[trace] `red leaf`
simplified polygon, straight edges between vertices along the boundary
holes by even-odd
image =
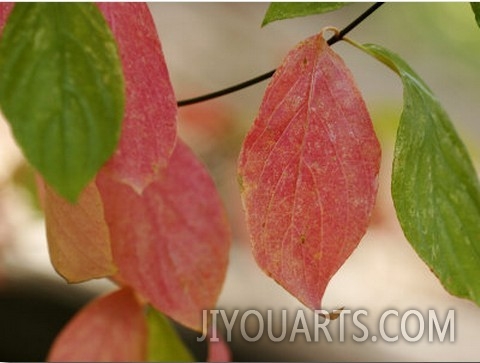
[[[209,333],[208,340],[209,341],[207,362],[230,362],[232,358],[231,351],[227,343],[220,337],[219,337],[218,341],[214,341],[210,339],[211,335]]]
[[[146,359],[147,326],[143,311],[143,307],[137,300],[133,292],[129,288],[124,288],[109,295],[96,299],[80,311],[68,324],[57,337],[49,354],[48,361],[142,361]]]
[[[126,109],[118,149],[106,165],[106,169],[118,180],[131,186],[139,193],[147,186],[166,165],[173,149],[176,139],[176,115],[177,111],[176,102],[160,43],[155,26],[147,5],[143,3],[107,3],[97,4],[108,22],[116,39],[121,57],[126,86]]]
[[[106,220],[110,230],[114,260],[119,268],[121,281],[132,286],[143,295],[159,310],[192,329],[202,330],[201,310],[214,307],[222,286],[226,271],[230,241],[228,226],[220,200],[212,180],[190,150],[184,144],[179,142],[172,155],[167,169],[139,195],[130,188],[117,182],[107,174],[100,172],[97,182],[104,204]]]
[[[92,182],[85,188],[76,204],[72,204],[60,196],[43,182],[38,185],[43,192],[43,203],[45,214],[47,237],[51,262],[58,273],[70,282],[81,282],[90,279],[113,275],[116,271],[111,252],[109,232],[104,217],[103,206],[96,185]]]
[[[366,107],[350,73],[339,56],[334,53],[320,34],[305,40],[290,52],[268,86],[258,116],[244,142],[239,161],[239,177],[244,205],[255,258],[264,271],[311,309],[319,308],[326,286],[333,275],[355,249],[366,230],[375,199],[380,158],[380,149]]]

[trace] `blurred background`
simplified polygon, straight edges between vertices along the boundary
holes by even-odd
[[[455,342],[428,342],[427,334],[417,343],[370,341],[357,343],[348,338],[342,343],[333,336],[333,342],[305,343],[300,339],[292,343],[271,343],[266,338],[256,343],[246,343],[235,330],[232,345],[234,360],[423,361],[479,360],[480,308],[470,302],[450,296],[410,247],[396,221],[389,190],[393,142],[402,104],[402,88],[399,78],[383,65],[343,41],[333,46],[351,69],[367,103],[383,148],[380,192],[371,228],[357,249],[331,281],[324,298],[325,308],[366,309],[369,317],[361,321],[375,332],[380,314],[389,309],[401,311],[416,309],[426,314],[433,308],[442,322],[449,308],[455,310]],[[108,282],[101,280],[78,285],[68,285],[56,275],[50,264],[46,245],[43,216],[35,197],[33,175],[13,142],[7,125],[0,121],[0,279],[0,360],[44,361],[50,342],[58,331],[81,306],[95,296],[113,288]],[[371,3],[355,3],[333,13],[281,21],[260,28],[268,3],[150,3],[177,98],[185,99],[233,85],[276,68],[288,51],[300,41],[327,26],[344,27],[368,7]],[[387,3],[349,35],[355,42],[382,44],[406,60],[434,91],[451,117],[478,167],[480,128],[478,117],[480,110],[480,32],[468,3]],[[230,219],[234,240],[231,256],[231,264],[218,306],[227,309],[286,309],[293,311],[303,306],[259,270],[251,256],[236,179],[236,160],[242,141],[258,110],[267,81],[230,95],[200,104],[180,108],[179,129],[181,135],[208,167],[218,186]],[[391,334],[399,333],[400,318],[392,318]],[[191,334],[182,330],[185,338],[194,341]],[[332,321],[332,333],[339,326]]]

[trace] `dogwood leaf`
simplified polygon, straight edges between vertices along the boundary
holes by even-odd
[[[80,192],[114,151],[119,138],[124,106],[124,91],[121,65],[114,39],[102,15],[94,5],[86,3],[17,3],[9,15],[0,42],[0,108],[11,126],[15,138],[29,162],[37,169],[48,183],[63,196],[72,201],[76,200]]]
[[[433,93],[418,75],[397,55],[378,45],[366,45],[362,47],[397,73],[401,78],[404,88],[404,106],[397,133],[392,176],[392,194],[397,215],[405,235],[418,254],[427,264],[439,279],[447,291],[457,296],[467,298],[480,305],[480,286],[478,282],[480,278],[480,185],[474,168],[467,150],[457,133],[449,117]]]
[[[102,361],[106,362],[121,361],[144,361],[146,357],[147,327],[142,305],[141,305],[130,288],[124,288],[106,296],[98,298],[82,309],[67,325],[56,338],[51,348],[47,361],[65,361],[88,362]]]
[[[343,7],[349,3],[335,2],[274,2],[269,5],[262,24],[264,26],[274,21],[287,19],[311,15],[320,14],[333,11]]]
[[[97,184],[104,204],[105,216],[110,232],[114,260],[119,269],[119,277],[123,282],[132,286],[146,298],[156,309],[192,329],[201,330],[202,324],[202,309],[213,308],[220,292],[226,271],[230,241],[228,226],[221,203],[212,180],[190,150],[179,140],[167,167],[140,195],[128,186],[118,182],[107,173],[100,172],[97,178]]]
[[[109,232],[104,218],[102,201],[95,183],[90,183],[82,192],[77,203],[72,204],[60,196],[47,185],[44,185],[44,207],[46,228],[50,259],[56,271],[69,282],[73,283],[113,275],[116,271],[111,252]]]
[[[355,249],[366,230],[375,200],[381,150],[364,102],[347,67],[339,56],[334,53],[320,34],[304,41],[291,51],[276,72],[266,91],[257,117],[243,144],[239,161],[239,182],[255,259],[263,270],[308,307],[315,309],[320,307],[325,288],[332,276]]]
[[[176,136],[176,101],[169,77],[159,38],[151,15],[146,3],[132,3],[104,2],[98,4],[112,30],[117,42],[125,76],[126,90],[126,103],[125,116],[119,145],[113,157],[105,167],[118,180],[131,186],[139,193],[165,168],[174,147]]]

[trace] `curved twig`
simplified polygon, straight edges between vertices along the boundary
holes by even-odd
[[[177,106],[180,107],[189,105],[201,102],[222,96],[232,93],[263,81],[272,77],[276,70],[276,69],[235,85],[210,93],[188,99],[177,101]],[[360,15],[344,28],[327,40],[327,44],[332,45],[341,40],[345,35],[351,31],[377,10],[380,6],[384,4],[383,2],[377,2]]]

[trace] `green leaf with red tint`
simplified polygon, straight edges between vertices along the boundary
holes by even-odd
[[[146,357],[147,325],[142,306],[132,291],[126,287],[106,296],[98,298],[82,309],[66,326],[56,338],[51,348],[47,361],[75,361],[79,362],[112,361],[144,361]]]
[[[196,330],[202,330],[202,310],[214,307],[220,292],[226,272],[230,242],[229,230],[223,207],[212,180],[204,168],[189,149],[179,141],[171,157],[167,168],[139,195],[132,188],[119,182],[108,173],[99,172],[97,183],[104,204],[105,216],[110,232],[114,260],[119,269],[119,277],[121,281],[132,286],[140,293],[158,310],[186,326]]]
[[[11,11],[12,10],[15,3],[11,2],[0,2],[0,37],[4,26]]]
[[[131,186],[140,194],[166,166],[175,144],[176,138],[176,118],[177,108],[174,94],[169,77],[159,38],[150,12],[146,3],[125,3],[105,2],[97,4],[109,24],[116,39],[122,63],[126,86],[126,105],[121,137],[116,152],[106,165],[106,169],[118,180]]]
[[[334,53],[320,34],[304,41],[291,51],[276,72],[267,89],[258,115],[244,142],[239,160],[239,182],[254,254],[257,262],[264,271],[311,309],[318,309],[328,282],[357,246],[366,231],[375,200],[381,153],[380,147],[364,102],[351,74],[341,58]]]

